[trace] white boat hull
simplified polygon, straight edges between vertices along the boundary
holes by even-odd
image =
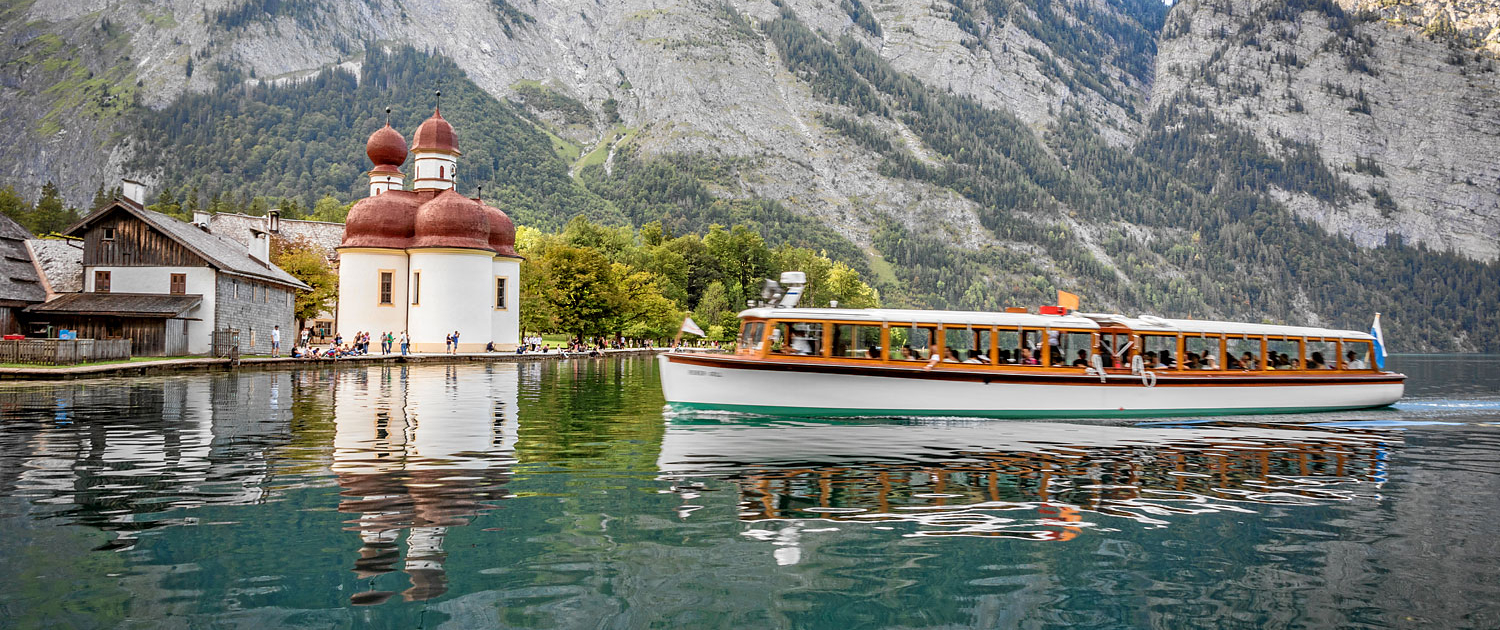
[[[1140,377],[1125,375],[1111,376],[1102,384],[1094,377],[1061,376],[1056,382],[1016,382],[1004,374],[986,374],[970,371],[855,373],[804,366],[696,359],[673,355],[659,356],[663,391],[667,402],[681,407],[718,409],[781,415],[1043,417],[1095,417],[1241,413],[1286,413],[1383,407],[1401,399],[1405,384],[1397,377],[1331,379],[1324,377],[1293,378],[1228,376],[1216,378],[1162,376],[1149,388]]]

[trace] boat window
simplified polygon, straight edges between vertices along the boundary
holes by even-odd
[[[759,349],[764,333],[765,323],[760,321],[744,322],[742,329],[738,345],[739,350],[746,351],[753,351]]]
[[[1165,369],[1175,367],[1177,343],[1177,335],[1147,334],[1141,335],[1144,353],[1143,364],[1147,369]]]
[[[772,333],[772,351],[779,354],[810,356],[816,356],[821,354],[823,325],[821,322],[779,322]]]
[[[1360,370],[1373,369],[1375,365],[1371,353],[1371,344],[1367,341],[1344,341],[1342,345],[1344,353],[1340,365],[1345,369],[1351,369]]]
[[[1220,345],[1220,337],[1216,335],[1189,335],[1184,337],[1184,356],[1181,369],[1210,370],[1222,369],[1223,364]]]
[[[996,361],[1000,364],[1016,364],[1019,359],[1020,337],[1018,331],[1014,329],[1003,329],[996,330],[995,343],[998,349]]]
[[[922,326],[914,327],[903,325],[892,324],[890,328],[890,345],[893,351],[890,357],[893,360],[909,360],[926,361],[930,355],[932,343],[937,337],[935,327]]]
[[[990,332],[988,328],[977,328],[966,326],[944,326],[944,352],[943,361],[948,362],[957,362],[975,364],[989,364]]]
[[[1298,338],[1281,339],[1277,338],[1269,338],[1267,344],[1267,350],[1266,359],[1269,369],[1283,370],[1300,369],[1300,347]]]
[[[832,342],[832,356],[836,358],[877,359],[882,359],[881,336],[882,330],[880,326],[839,324],[834,326]]]
[[[1026,329],[1021,332],[1019,340],[1019,347],[1014,351],[1013,358],[1014,363],[1025,365],[1040,365],[1042,358],[1042,341],[1044,330],[1034,329]]]
[[[1337,363],[1337,343],[1332,340],[1309,338],[1304,345],[1305,352],[1303,364],[1305,368],[1317,370],[1326,369],[1333,369]]]
[[[1057,343],[1051,350],[1051,363],[1055,366],[1089,367],[1090,363],[1089,356],[1093,343],[1093,334],[1082,332],[1063,332],[1058,335]]]
[[[1102,366],[1109,368],[1129,368],[1131,352],[1135,350],[1135,343],[1132,335],[1127,333],[1101,332],[1098,336],[1100,341],[1096,350],[1101,356]]]
[[[1224,364],[1226,369],[1251,370],[1261,370],[1262,337],[1239,337],[1230,337],[1226,340],[1227,350]]]

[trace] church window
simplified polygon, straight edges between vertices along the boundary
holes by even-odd
[[[446,177],[445,172],[445,168],[444,166],[440,166],[439,179],[442,179]]]
[[[507,308],[506,303],[506,290],[507,278],[501,277],[497,277],[495,282],[496,290],[495,309],[499,310],[503,310]]]
[[[379,305],[393,305],[393,272],[387,271],[381,271],[379,274]]]
[[[412,273],[412,294],[411,305],[420,305],[421,277],[421,271],[417,271]]]

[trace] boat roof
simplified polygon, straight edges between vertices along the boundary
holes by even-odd
[[[739,317],[816,320],[866,321],[873,323],[893,322],[923,324],[960,324],[986,326],[1098,329],[1100,324],[1091,319],[1075,315],[1043,315],[1028,313],[1008,313],[1002,312],[895,309],[766,308],[748,309],[740,313]]]
[[[979,311],[960,311],[896,309],[769,308],[763,307],[744,310],[738,316],[742,318],[860,321],[873,323],[956,324],[966,325],[1097,330],[1104,326],[1121,326],[1140,332],[1191,333],[1281,337],[1337,338],[1367,340],[1374,339],[1369,333],[1349,330],[1209,320],[1172,319],[1146,315],[1135,317],[1103,313],[1071,313],[1067,315],[1052,315]]]

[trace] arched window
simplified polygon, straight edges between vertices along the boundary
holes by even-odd
[[[439,180],[445,178],[445,168],[444,166],[440,166]]]

